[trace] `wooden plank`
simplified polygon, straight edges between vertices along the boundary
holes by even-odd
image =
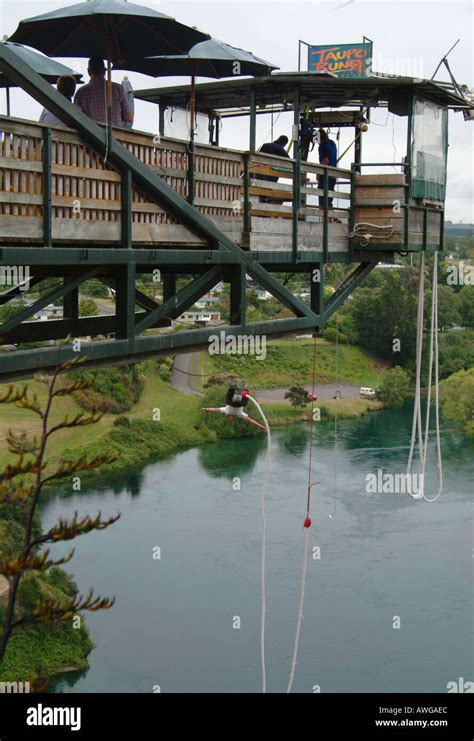
[[[402,174],[377,173],[373,174],[355,175],[355,186],[357,187],[365,185],[389,184],[400,185],[405,184],[405,176]]]

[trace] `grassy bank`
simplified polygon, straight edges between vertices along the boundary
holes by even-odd
[[[267,342],[265,359],[259,360],[256,355],[210,355],[206,353],[200,353],[200,374],[223,373],[235,373],[238,377],[243,377],[249,386],[255,388],[274,388],[305,384],[311,382],[313,351],[313,341],[309,339],[278,339]],[[339,344],[338,377],[340,383],[374,387],[378,386],[387,364],[379,360],[357,347]],[[334,383],[336,375],[336,345],[318,337],[316,348],[316,384]]]

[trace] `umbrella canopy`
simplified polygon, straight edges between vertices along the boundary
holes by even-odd
[[[77,82],[82,82],[82,75],[75,72],[68,67],[53,60],[46,56],[19,44],[8,42],[0,42],[7,45],[20,58],[32,67],[33,69],[50,83],[55,83],[60,76],[74,76]],[[9,81],[3,73],[0,73],[0,87],[15,87],[15,83]]]
[[[130,65],[128,69],[145,73],[151,76],[170,76],[193,75],[205,77],[216,78],[250,75],[254,76],[270,74],[271,71],[280,68],[246,51],[229,45],[217,39],[212,38],[195,44],[186,55],[162,55],[150,56],[144,59],[128,60]],[[118,62],[113,67],[117,69],[122,68]]]
[[[138,49],[140,57],[155,54],[182,54],[188,52],[193,45],[208,38],[208,35],[178,22],[169,16],[147,7],[130,3],[125,0],[91,0],[21,21],[10,41],[27,44],[51,56],[84,57],[100,56],[125,65],[127,58],[136,58]]]

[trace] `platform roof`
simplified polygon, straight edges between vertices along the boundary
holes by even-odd
[[[319,108],[354,106],[375,107],[386,104],[396,112],[403,112],[403,100],[407,101],[411,95],[416,94],[455,111],[472,108],[471,104],[455,91],[454,87],[449,83],[388,75],[375,75],[365,78],[337,78],[329,73],[309,72],[275,72],[265,77],[228,79],[196,85],[196,100],[197,110],[203,113],[218,113],[224,116],[249,112],[251,90],[255,91],[257,107],[261,110],[265,107],[276,107],[292,110],[295,88],[299,86],[301,104]],[[135,91],[135,98],[178,108],[187,108],[192,87],[187,84]]]

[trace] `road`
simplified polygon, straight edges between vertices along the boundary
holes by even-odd
[[[171,385],[180,392],[197,396],[202,396],[202,392],[198,388],[198,377],[199,373],[198,352],[180,354],[176,356],[171,376]],[[345,384],[332,384],[317,384],[315,388],[318,399],[322,401],[333,399],[337,390],[339,390],[343,399],[351,400],[360,398],[360,386]],[[260,389],[256,388],[254,394],[258,401],[289,401],[284,398],[287,388]],[[311,384],[305,384],[306,390],[311,391]]]
[[[176,355],[171,375],[171,384],[175,390],[196,396],[202,396],[203,394],[199,389],[199,380],[197,376],[199,372],[198,352],[186,353]]]

